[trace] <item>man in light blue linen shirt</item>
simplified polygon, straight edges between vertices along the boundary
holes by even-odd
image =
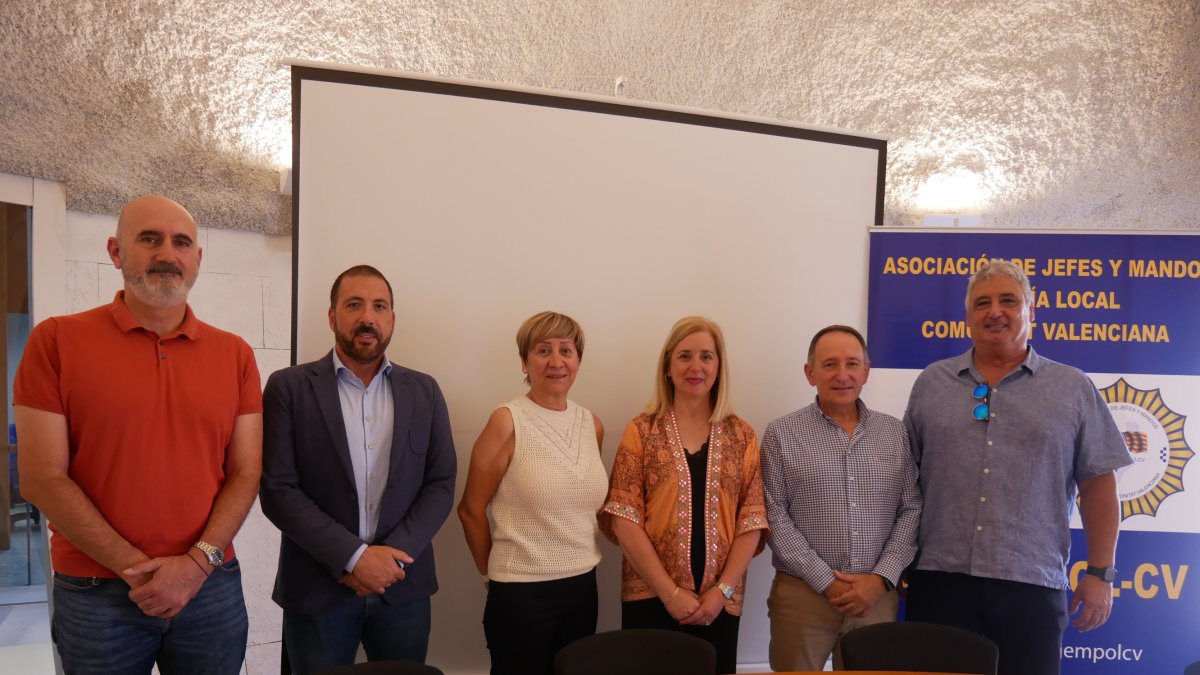
[[[1020,266],[996,259],[978,269],[967,286],[966,310],[973,348],[965,354],[929,365],[913,385],[905,418],[924,496],[915,569],[908,574],[907,619],[954,625],[985,635],[1000,647],[1000,675],[1057,675],[1061,642],[1069,615],[1079,612],[1073,624],[1082,632],[1104,625],[1111,610],[1119,515],[1115,471],[1132,461],[1109,410],[1091,380],[1079,370],[1041,357],[1028,343],[1034,313],[1030,283]],[[1068,604],[1067,564],[1071,540],[1069,523],[1078,490],[1089,565]]]
[[[274,599],[284,610],[284,633],[287,655],[295,673],[315,672],[353,663],[360,641],[369,660],[425,661],[430,627],[430,597],[437,589],[431,540],[448,515],[453,500],[456,460],[445,401],[434,378],[389,362],[385,354],[395,323],[391,286],[377,269],[363,265],[342,272],[332,286],[329,325],[335,337],[335,348],[322,359],[273,373],[264,392],[264,466],[261,490],[262,511],[283,531]]]

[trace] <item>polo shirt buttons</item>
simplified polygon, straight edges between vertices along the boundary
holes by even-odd
[[[168,356],[164,353],[160,353],[159,356],[160,359],[166,359],[167,357]]]

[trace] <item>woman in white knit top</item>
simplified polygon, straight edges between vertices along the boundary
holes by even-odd
[[[600,455],[604,431],[599,419],[567,398],[580,366],[584,344],[583,330],[569,316],[545,311],[527,319],[517,332],[517,345],[529,392],[494,410],[473,448],[464,495],[457,509],[469,548],[488,588],[483,624],[492,664],[491,675],[552,673],[553,657],[563,645],[596,632],[597,604],[595,568],[600,559],[596,514],[604,503],[608,480]]]

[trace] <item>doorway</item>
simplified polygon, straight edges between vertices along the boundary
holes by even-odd
[[[0,444],[0,605],[22,604],[46,601],[46,538],[44,522],[36,508],[21,497],[16,466],[16,455],[19,444],[12,421],[11,399],[13,378],[31,328],[29,281],[30,257],[30,225],[32,221],[32,206],[0,202],[0,296],[6,307],[6,331],[0,335],[6,357],[4,364],[6,387],[0,397],[0,401],[7,412],[5,416],[4,442]]]

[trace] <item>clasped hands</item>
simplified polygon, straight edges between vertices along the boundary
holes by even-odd
[[[724,607],[726,599],[718,587],[714,586],[700,596],[692,591],[677,586],[663,603],[670,615],[681,625],[708,625],[719,616]]]
[[[353,590],[357,596],[364,597],[369,594],[384,594],[389,586],[405,579],[406,573],[402,566],[413,563],[413,558],[403,551],[387,546],[373,545],[367,547],[356,563],[352,572],[343,575],[338,581]]]
[[[201,555],[192,555],[190,550],[180,555],[144,559],[121,571],[119,576],[131,586],[129,597],[146,616],[169,619],[177,615],[198,592],[213,569]]]
[[[880,576],[873,573],[865,573],[849,574],[834,570],[835,580],[827,587],[823,593],[833,607],[840,613],[847,616],[864,617],[887,591]]]

